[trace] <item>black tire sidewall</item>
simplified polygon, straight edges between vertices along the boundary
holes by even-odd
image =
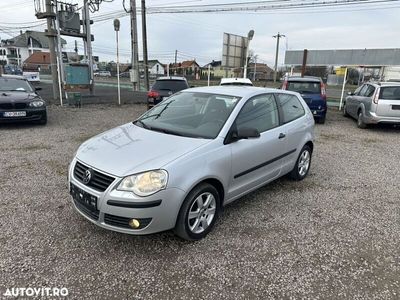
[[[291,177],[296,180],[299,181],[304,179],[308,174],[311,167],[312,161],[312,153],[311,148],[307,145],[305,145],[301,150],[298,157],[294,168],[291,173]],[[310,161],[309,166],[306,173],[304,175],[300,175],[298,166],[301,156],[306,150],[309,152],[310,156]]]
[[[192,240],[199,240],[205,237],[213,228],[215,223],[219,216],[220,200],[219,193],[215,187],[206,183],[204,183],[199,185],[192,189],[192,190],[185,199],[181,207],[177,221],[175,229],[175,233],[181,237],[185,239]],[[211,223],[206,230],[201,233],[197,234],[191,232],[188,226],[187,220],[190,208],[196,198],[201,194],[207,192],[212,193],[216,201],[216,211],[213,219]]]

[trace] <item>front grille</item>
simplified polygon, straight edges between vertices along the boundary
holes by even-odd
[[[133,218],[129,218],[111,215],[109,214],[105,214],[104,217],[104,221],[106,224],[118,227],[132,229],[129,224],[129,221]],[[137,229],[142,229],[148,226],[153,218],[135,218],[139,221],[140,225]]]
[[[27,103],[1,103],[0,105],[0,109],[25,109],[27,107]]]
[[[99,210],[90,209],[76,201],[75,199],[74,202],[79,211],[80,211],[86,215],[87,216],[94,220],[98,220],[99,216]]]
[[[106,190],[115,179],[115,178],[112,177],[104,174],[97,171],[93,170],[89,167],[86,166],[79,162],[76,162],[76,164],[74,170],[74,177],[81,182],[85,184],[83,180],[86,170],[91,169],[91,172],[92,170],[92,177],[90,181],[86,185],[98,191],[103,192]]]

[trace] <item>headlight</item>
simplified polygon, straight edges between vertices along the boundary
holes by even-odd
[[[168,178],[168,173],[164,170],[154,170],[130,176],[124,178],[117,188],[117,190],[123,191],[127,191],[132,192],[139,196],[148,196],[157,192],[165,188],[167,184]]]
[[[29,103],[30,108],[31,107],[40,107],[44,106],[44,101],[40,100],[36,100]]]

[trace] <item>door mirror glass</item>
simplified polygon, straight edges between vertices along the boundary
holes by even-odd
[[[355,93],[350,91],[348,92],[347,93],[348,96],[353,96],[354,94]]]
[[[245,127],[241,127],[243,128],[239,128],[237,132],[237,139],[241,139],[256,138],[260,137],[260,135],[259,131],[255,128]]]

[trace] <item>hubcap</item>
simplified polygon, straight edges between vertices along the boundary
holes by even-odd
[[[206,192],[199,195],[193,202],[189,210],[187,221],[190,231],[196,234],[202,233],[204,231],[209,227],[213,220],[215,215],[216,209],[216,201],[214,196],[210,192]]]
[[[300,176],[305,176],[309,168],[310,164],[310,153],[308,150],[304,150],[300,157],[298,165],[298,171]]]

